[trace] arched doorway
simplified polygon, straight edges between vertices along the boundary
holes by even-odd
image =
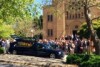
[[[75,35],[77,35],[78,27],[78,25],[75,25],[74,29],[72,30],[72,34]]]

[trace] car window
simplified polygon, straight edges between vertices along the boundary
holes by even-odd
[[[17,46],[24,47],[31,47],[32,45],[32,43],[30,42],[19,42],[18,41]]]
[[[51,49],[51,46],[49,45],[44,45],[45,49]]]
[[[44,49],[45,47],[41,44],[37,44],[37,49]]]

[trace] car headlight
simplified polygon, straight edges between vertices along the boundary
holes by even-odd
[[[62,52],[58,52],[59,56],[61,53]]]

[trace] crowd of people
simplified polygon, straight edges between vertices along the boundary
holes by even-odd
[[[0,38],[0,48],[4,49],[3,50],[3,53],[6,54],[8,54],[10,50],[10,47],[11,49],[14,45],[14,41],[16,40],[12,39],[10,39],[6,38],[8,39],[2,38]]]
[[[50,39],[46,40],[48,39],[42,39],[44,40],[41,39],[37,42],[42,43],[45,45],[49,45],[47,46],[51,45],[52,46],[53,45],[54,46],[55,44],[56,48],[61,48],[59,49],[64,50],[62,51],[66,54],[70,54],[79,53],[77,54],[82,53],[92,53],[90,52],[94,53],[95,51],[94,45],[92,41],[89,39],[83,38],[81,39],[78,35],[74,36],[71,36],[69,35],[65,37],[64,36],[59,39],[55,38],[55,40]]]
[[[39,38],[38,43],[43,43],[44,45],[48,45],[48,47],[49,49],[49,46],[53,46],[55,50],[56,49],[60,49],[63,50],[64,53],[67,54],[82,53],[88,53],[93,52],[94,54],[95,50],[94,45],[92,41],[89,39],[84,38],[80,39],[81,38],[77,35],[75,36],[71,36],[69,35],[65,37],[63,36],[60,38],[59,39],[55,38],[55,40],[49,39],[40,39]],[[14,40],[4,39],[0,39],[0,47],[2,47],[4,51],[4,54],[9,53],[10,49],[9,51],[9,48],[13,48],[14,47],[14,43],[15,41]]]

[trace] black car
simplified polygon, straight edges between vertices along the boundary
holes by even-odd
[[[35,42],[27,40],[23,40],[23,42],[21,39],[19,42],[18,40],[12,49],[11,53],[16,54],[30,55],[39,56],[47,57],[54,58],[62,58],[63,57],[63,53],[62,50],[58,49],[53,49],[52,46],[49,45],[49,46],[42,43]]]

